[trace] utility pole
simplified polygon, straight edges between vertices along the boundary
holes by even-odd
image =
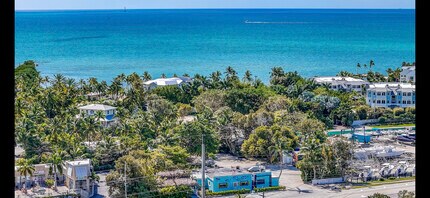
[[[202,192],[202,198],[205,198],[205,149],[204,138],[204,134],[202,134],[202,184],[201,188]]]
[[[127,185],[126,176],[127,178],[126,168],[127,164],[125,160],[124,173],[124,186],[125,194],[125,198],[127,198]]]

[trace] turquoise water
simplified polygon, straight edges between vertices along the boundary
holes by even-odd
[[[367,63],[371,58],[376,62],[373,70],[384,72],[389,67],[397,67],[404,61],[411,62],[415,61],[415,10],[325,10],[303,9],[233,9],[231,10],[131,10],[75,11],[16,11],[15,66],[25,60],[32,59],[39,63],[39,69],[43,75],[51,75],[59,73],[75,78],[96,77],[101,80],[109,80],[121,73],[129,74],[135,72],[141,74],[145,71],[149,71],[153,77],[159,77],[163,72],[168,76],[187,73],[192,75],[198,73],[206,75],[215,70],[224,71],[227,66],[231,66],[237,70],[241,77],[248,68],[257,77],[268,83],[270,68],[281,65],[286,71],[297,71],[305,77],[334,75],[341,70],[356,72],[356,62]]]

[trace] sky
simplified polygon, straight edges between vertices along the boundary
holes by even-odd
[[[128,9],[162,9],[211,8],[350,8],[393,9],[401,8],[404,9],[415,9],[415,0],[15,0],[15,10],[46,10],[91,9],[122,9],[125,7]]]

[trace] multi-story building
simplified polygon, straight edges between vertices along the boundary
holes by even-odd
[[[342,77],[336,76],[334,77],[317,77],[313,78],[316,83],[321,84],[329,84],[331,89],[334,90],[338,90],[353,91],[362,92],[362,87],[364,87],[369,84],[368,82],[361,79],[354,78],[350,77]]]
[[[65,177],[65,181],[64,183],[69,189],[74,190],[79,190],[81,195],[83,195],[83,197],[90,197],[93,195],[94,191],[94,183],[92,179],[91,180],[91,175],[92,167],[89,159],[83,159],[85,160],[70,161],[66,161],[64,164],[63,169],[63,173]]]
[[[416,100],[415,85],[410,84],[406,83],[376,83],[368,85],[367,90],[366,99],[366,103],[373,108],[380,107],[390,107],[388,108],[401,107],[405,108],[408,107],[415,107]]]
[[[102,111],[105,117],[103,118],[99,118],[102,120],[100,120],[104,126],[107,126],[116,121],[115,113],[117,108],[108,105],[98,104],[91,104],[77,108],[80,110],[80,114],[76,115],[78,119],[81,115],[82,114],[85,116],[93,116],[95,115],[97,111]]]
[[[400,82],[405,83],[410,83],[415,84],[415,66],[402,66],[402,70],[400,74]]]

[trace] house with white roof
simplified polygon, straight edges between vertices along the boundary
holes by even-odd
[[[415,84],[415,66],[402,66],[402,70],[400,74],[400,82],[405,83],[410,83]]]
[[[361,79],[354,78],[350,77],[345,77],[336,76],[332,77],[317,77],[313,78],[316,83],[321,84],[328,84],[330,85],[330,89],[339,91],[340,90],[361,92],[362,91],[362,87],[364,87],[369,84],[368,82]]]
[[[153,89],[159,86],[180,86],[185,83],[189,83],[193,81],[192,80],[190,77],[175,77],[171,78],[160,78],[144,82],[145,87],[148,91],[149,90]]]
[[[416,100],[415,85],[408,83],[374,83],[367,86],[366,103],[373,108],[380,107],[390,107],[388,108],[401,107],[405,108],[408,107],[415,107]]]
[[[104,126],[107,126],[112,123],[116,121],[117,119],[115,116],[115,114],[117,107],[113,107],[108,105],[98,104],[91,104],[87,105],[79,107],[77,108],[80,110],[80,114],[77,115],[77,119],[78,118],[83,114],[85,116],[95,116],[97,111],[101,111],[104,115],[104,118],[99,118],[101,122],[102,122]]]
[[[63,173],[65,177],[65,181],[64,184],[71,190],[78,190],[83,197],[91,197],[94,193],[94,182],[91,178],[92,167],[91,164],[90,159],[83,159],[85,160],[67,161],[65,162],[63,166]]]

